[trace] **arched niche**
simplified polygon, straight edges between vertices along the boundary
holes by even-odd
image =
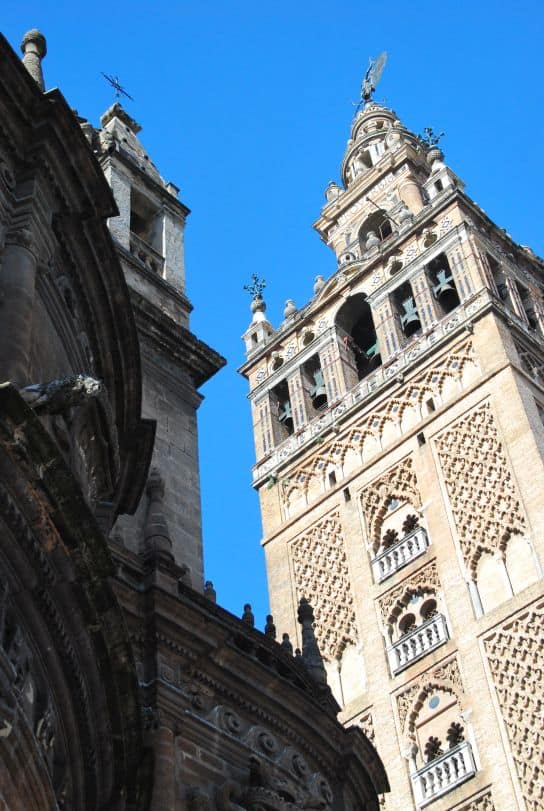
[[[520,535],[513,535],[508,541],[505,552],[505,564],[509,580],[514,594],[518,593],[530,585],[538,580],[538,574],[530,545],[527,539]]]
[[[393,231],[392,224],[386,213],[383,209],[379,209],[366,218],[359,230],[359,242],[363,253],[382,242],[392,235]]]
[[[339,334],[347,350],[352,353],[359,380],[362,379],[376,368],[381,365],[381,358],[371,310],[365,294],[359,293],[350,297],[340,308],[336,316],[335,323]]]
[[[493,554],[489,552],[483,552],[479,558],[476,570],[476,579],[479,597],[481,602],[484,613],[490,611],[512,596],[512,591],[509,584],[503,559],[500,554]]]

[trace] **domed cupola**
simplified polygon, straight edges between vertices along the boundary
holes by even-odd
[[[351,134],[341,168],[341,176],[345,187],[349,186],[357,178],[370,170],[381,161],[386,154],[394,152],[407,142],[415,146],[417,142],[417,138],[402,125],[394,111],[371,100],[356,115],[352,125]]]

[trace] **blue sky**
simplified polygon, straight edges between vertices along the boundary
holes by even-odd
[[[196,334],[227,357],[228,366],[203,388],[205,399],[199,414],[206,570],[223,605],[239,615],[245,602],[252,602],[258,626],[263,628],[267,601],[258,501],[249,484],[254,455],[246,383],[235,373],[244,356],[240,337],[249,323],[249,297],[242,289],[254,272],[265,277],[269,319],[277,326],[287,297],[302,306],[311,295],[314,276],[334,273],[334,256],[310,227],[323,206],[325,185],[337,177],[361,81],[370,57],[386,49],[390,58],[375,97],[393,107],[406,125],[419,133],[427,126],[447,132],[443,142],[447,163],[466,181],[468,194],[517,240],[544,255],[542,220],[543,67],[544,7],[541,2],[361,2],[192,2],[174,1],[97,3],[3,0],[2,32],[16,48],[27,29],[38,26],[47,37],[49,51],[44,63],[47,88],[59,86],[71,105],[96,124],[113,97],[100,72],[117,74],[136,101],[125,106],[143,127],[140,137],[164,177],[182,187],[180,197],[192,210],[186,233],[188,293],[195,307],[191,324]]]

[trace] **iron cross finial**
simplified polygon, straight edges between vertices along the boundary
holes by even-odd
[[[134,101],[133,97],[121,86],[119,81],[119,77],[106,74],[107,73],[102,72],[102,76],[111,84],[114,89],[115,97],[116,101],[122,95],[126,97],[132,101]]]
[[[266,286],[266,282],[264,278],[260,280],[256,274],[252,274],[252,283],[248,285],[244,285],[243,289],[247,291],[251,294],[254,299],[260,298],[262,293]]]

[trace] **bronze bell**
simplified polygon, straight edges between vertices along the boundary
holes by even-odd
[[[292,421],[292,412],[290,400],[286,400],[280,403],[279,411],[278,416],[280,423],[287,423],[288,421]]]
[[[319,409],[327,404],[327,399],[326,388],[324,383],[323,374],[321,369],[317,369],[313,374],[314,386],[310,388],[309,392],[314,408]]]
[[[436,275],[436,285],[433,286],[433,294],[437,300],[444,296],[448,296],[452,292],[456,294],[456,290],[453,281],[452,275],[445,269],[440,269]]]
[[[401,326],[406,336],[408,337],[416,333],[421,328],[421,324],[418,312],[415,303],[414,298],[411,296],[401,303],[404,313],[400,315]]]

